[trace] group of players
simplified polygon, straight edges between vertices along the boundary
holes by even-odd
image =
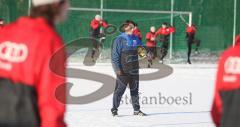
[[[160,63],[163,63],[163,59],[164,59],[168,52],[169,44],[169,39],[170,35],[174,33],[176,30],[174,27],[165,22],[163,22],[161,26],[161,27],[156,30],[156,26],[151,26],[149,31],[146,35],[145,37],[147,54],[148,62],[147,67],[149,67],[150,68],[153,63],[153,59],[158,58]],[[104,21],[100,15],[96,15],[94,19],[91,22],[90,26],[91,26],[90,34],[90,38],[99,39],[101,43],[105,38],[103,31],[102,32],[101,27],[107,28],[110,25],[105,21]],[[190,65],[191,64],[190,55],[191,57],[192,44],[196,44],[196,46],[195,53],[199,53],[198,49],[200,45],[200,40],[196,39],[195,40],[196,26],[194,25],[188,25],[186,28],[187,47],[188,47],[187,57],[187,61]],[[133,31],[133,35],[137,36],[142,42],[142,35],[141,31],[140,31],[137,23],[133,21],[129,20],[126,21],[128,21],[134,26]],[[94,47],[91,55],[93,59],[93,57],[97,49],[95,45]],[[160,48],[159,49],[157,45],[158,40],[161,44]]]

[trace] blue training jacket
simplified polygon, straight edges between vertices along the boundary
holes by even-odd
[[[137,36],[133,35],[129,35],[125,33],[121,33],[114,41],[112,45],[112,51],[111,58],[113,66],[113,68],[115,72],[121,70],[125,72],[125,73],[129,73],[131,71],[135,69],[135,70],[139,68],[138,61],[138,57],[137,48],[140,46],[142,46],[142,43]]]

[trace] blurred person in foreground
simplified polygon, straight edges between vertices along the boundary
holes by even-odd
[[[61,94],[62,95],[55,96],[55,89],[60,85],[65,83],[65,72],[65,67],[66,57],[65,50],[57,53],[53,62],[52,59],[53,54],[64,46],[61,38],[55,30],[55,24],[63,21],[66,17],[69,5],[68,0],[32,0],[32,5],[31,12],[29,17],[21,17],[16,21],[6,26],[1,33],[0,40],[0,119],[0,126],[3,127],[66,127],[64,120],[65,106],[65,102],[60,102],[55,98],[61,96],[62,100],[66,99],[64,89]],[[53,72],[59,72],[62,76],[59,76]]]
[[[236,42],[234,47],[232,47],[227,50],[221,55],[218,67],[217,75],[215,93],[212,108],[211,114],[216,127],[239,127],[240,125],[239,117],[240,115],[240,62],[240,36],[239,34],[236,38]]]

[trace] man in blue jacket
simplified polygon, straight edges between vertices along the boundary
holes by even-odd
[[[132,103],[134,110],[134,115],[146,116],[144,115],[147,115],[140,111],[139,98],[139,71],[138,52],[138,48],[142,46],[142,42],[138,39],[138,37],[132,34],[133,32],[134,24],[130,21],[128,20],[120,27],[123,32],[114,40],[112,47],[112,64],[117,77],[115,89],[113,96],[113,106],[111,110],[113,116],[114,116],[118,115],[117,110],[118,112],[118,107],[119,107],[122,96],[124,93],[128,84],[129,84],[130,91],[132,102]]]

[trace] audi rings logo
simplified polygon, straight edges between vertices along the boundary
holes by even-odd
[[[223,76],[223,81],[229,83],[237,83],[237,77],[240,73],[240,57],[231,57],[227,58],[224,64],[224,68],[225,74]]]
[[[19,63],[25,61],[28,55],[28,49],[26,45],[20,43],[20,44],[12,42],[7,41],[0,44],[0,58],[1,60],[5,60],[9,62],[15,63]]]
[[[225,71],[227,74],[240,74],[240,57],[229,57],[226,61],[224,65]]]

